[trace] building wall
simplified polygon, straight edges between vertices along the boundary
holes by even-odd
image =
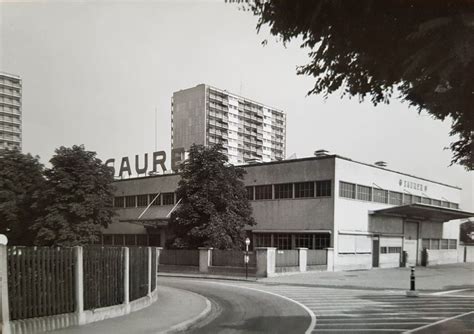
[[[192,88],[183,90],[173,93],[172,106],[172,129],[171,133],[172,137],[172,148],[185,148],[187,151],[193,143],[202,145],[206,145],[206,90],[205,85],[202,84]]]
[[[1,73],[0,74],[0,149],[15,148],[22,149],[22,117],[21,100],[22,88],[21,79],[17,76]]]

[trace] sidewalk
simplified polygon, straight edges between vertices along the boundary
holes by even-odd
[[[158,298],[157,302],[144,309],[125,316],[109,319],[82,326],[75,326],[56,331],[49,333],[60,334],[77,334],[92,333],[105,334],[156,333],[171,333],[180,330],[184,330],[194,323],[205,317],[210,312],[210,302],[204,297],[194,293],[183,290],[160,286],[158,289]]]
[[[387,269],[375,269],[359,271],[329,272],[309,272],[261,279],[257,280],[262,283],[300,285],[327,287],[333,287],[350,288],[408,290],[410,282],[410,268],[389,268]],[[416,267],[415,271],[416,283],[416,289],[429,291],[442,290],[450,290],[468,288],[474,288],[474,263],[461,263],[427,267]]]

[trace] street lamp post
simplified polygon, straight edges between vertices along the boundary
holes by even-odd
[[[244,259],[246,272],[246,281],[248,278],[248,266],[249,258],[248,251],[250,243],[250,239],[248,237],[245,239],[245,243],[246,247]]]

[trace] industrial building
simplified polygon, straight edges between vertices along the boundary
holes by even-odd
[[[319,152],[316,157],[252,164],[243,166],[247,173],[244,180],[257,224],[249,229],[253,247],[276,247],[280,249],[293,249],[301,247],[312,249],[334,248],[334,270],[365,269],[376,267],[396,267],[406,260],[408,264],[422,264],[422,249],[428,249],[438,263],[458,262],[459,219],[470,217],[474,215],[459,208],[461,188],[392,170],[381,164],[369,164],[356,161],[340,156]],[[116,181],[115,205],[118,215],[115,222],[104,232],[102,243],[107,244],[135,244],[164,246],[167,235],[168,217],[178,201],[175,194],[180,177],[178,173]],[[149,210],[144,209],[151,203]],[[408,257],[403,257],[404,251]]]
[[[286,114],[282,111],[268,106],[208,85],[200,84],[198,86],[173,93],[171,118],[171,148],[184,148],[187,152],[192,144],[197,144],[207,146],[219,143],[224,146],[225,153],[232,164],[241,164],[255,161],[264,162],[285,159],[286,133]]]
[[[22,85],[21,80],[18,76],[0,72],[0,149],[16,149],[21,150],[22,146],[22,110],[21,105]]]

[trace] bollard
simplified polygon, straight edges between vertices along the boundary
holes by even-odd
[[[410,290],[406,292],[406,295],[409,297],[418,297],[418,293],[415,289],[415,267],[413,266],[411,266],[410,275]]]

